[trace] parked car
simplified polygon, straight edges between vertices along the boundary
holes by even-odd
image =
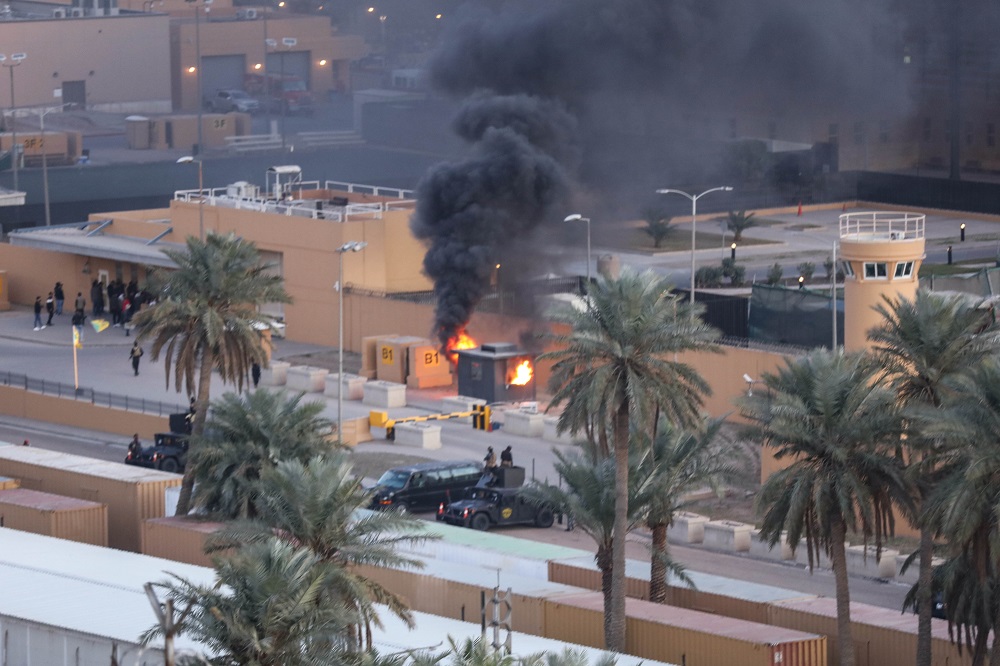
[[[554,511],[551,506],[529,500],[522,488],[502,488],[484,486],[471,489],[463,500],[440,504],[437,516],[439,521],[484,531],[496,526],[532,524],[541,528],[550,528],[554,522]]]
[[[252,114],[257,114],[260,110],[260,102],[243,91],[234,89],[220,89],[208,101],[209,110],[219,113],[226,113],[235,111]]]
[[[483,475],[482,466],[477,461],[461,461],[429,462],[393,468],[387,471],[381,476],[372,490],[371,509],[391,509],[402,511],[430,511],[437,508],[439,504],[464,495],[479,482]]]
[[[124,460],[125,464],[150,468],[175,473],[183,473],[185,469],[189,442],[187,434],[175,433],[156,433],[154,437],[154,444],[135,452],[130,451]]]

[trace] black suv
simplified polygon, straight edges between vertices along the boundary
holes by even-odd
[[[154,437],[154,445],[147,447],[143,447],[139,452],[129,452],[124,460],[125,464],[157,469],[168,472],[183,473],[185,468],[188,449],[188,435],[175,433],[156,433]]]
[[[379,479],[372,490],[373,494],[370,507],[374,509],[393,509],[399,511],[432,511],[442,502],[447,502],[453,497],[463,497],[468,489],[475,487],[483,475],[481,463],[473,461],[449,461],[447,462],[428,462],[394,468],[387,471]]]
[[[454,525],[464,526],[483,531],[495,526],[532,524],[541,528],[550,528],[554,522],[554,512],[551,506],[529,501],[522,488],[501,488],[486,486],[481,486],[470,490],[465,499],[440,505],[437,516],[438,520]]]

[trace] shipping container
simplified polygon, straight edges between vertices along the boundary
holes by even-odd
[[[855,666],[913,666],[916,657],[917,615],[889,609],[851,602],[852,637],[855,648]],[[827,644],[829,664],[840,664],[835,599],[822,597],[784,601],[771,604],[769,623],[775,626],[825,634],[828,638]],[[964,666],[972,662],[967,650],[959,654],[959,648],[949,642],[946,620],[932,619],[932,664],[944,666]]]
[[[103,504],[21,488],[22,489],[0,490],[0,526],[32,533],[100,546],[108,546],[108,528],[107,507]]]
[[[0,475],[19,478],[21,487],[105,504],[108,508],[108,543],[111,547],[138,552],[141,548],[142,521],[148,518],[163,517],[165,488],[181,484],[182,477],[178,475],[111,462],[96,461],[90,458],[29,447],[0,447]]]
[[[204,553],[204,544],[207,537],[222,527],[224,523],[201,520],[195,517],[175,517],[154,518],[143,521],[142,538],[142,554],[200,566],[212,566],[211,557]]]
[[[694,584],[694,589],[668,574],[667,604],[673,606],[755,622],[769,623],[769,604],[778,601],[815,597],[798,591],[687,570],[686,574]],[[550,581],[597,591],[601,590],[601,576],[592,555],[585,557],[549,561]],[[646,561],[626,560],[626,593],[630,598],[649,600],[650,563]]]
[[[626,653],[639,657],[693,666],[775,666],[825,666],[827,662],[827,638],[821,635],[724,617],[633,599],[626,599]],[[573,596],[563,596],[546,602],[546,637],[598,647],[603,645],[604,602],[601,593],[586,592]]]

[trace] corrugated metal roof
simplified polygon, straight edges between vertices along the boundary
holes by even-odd
[[[60,469],[77,471],[103,478],[134,482],[149,481],[176,480],[178,475],[140,467],[123,465],[116,462],[100,461],[90,458],[33,447],[13,446],[0,447],[0,460],[7,460],[32,464],[42,464]]]
[[[167,571],[182,576],[195,583],[209,585],[214,583],[215,577],[212,569],[134,553],[80,543],[4,528],[0,532],[0,564],[25,570],[32,570],[50,575],[54,579],[85,582],[142,592],[144,583],[167,580]]]
[[[64,253],[73,254],[117,261],[134,262],[175,269],[176,264],[163,253],[163,249],[183,249],[184,245],[172,242],[160,242],[147,246],[148,239],[107,234],[88,235],[88,231],[84,229],[61,227],[37,227],[13,231],[10,235],[10,244]]]

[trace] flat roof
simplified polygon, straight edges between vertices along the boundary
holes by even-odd
[[[88,222],[54,227],[34,227],[10,232],[9,237],[12,245],[34,248],[57,252],[167,268],[176,268],[176,264],[163,253],[162,249],[172,249],[183,250],[184,244],[160,241],[150,244],[149,240],[142,238],[100,233],[95,234],[86,228],[98,223]]]

